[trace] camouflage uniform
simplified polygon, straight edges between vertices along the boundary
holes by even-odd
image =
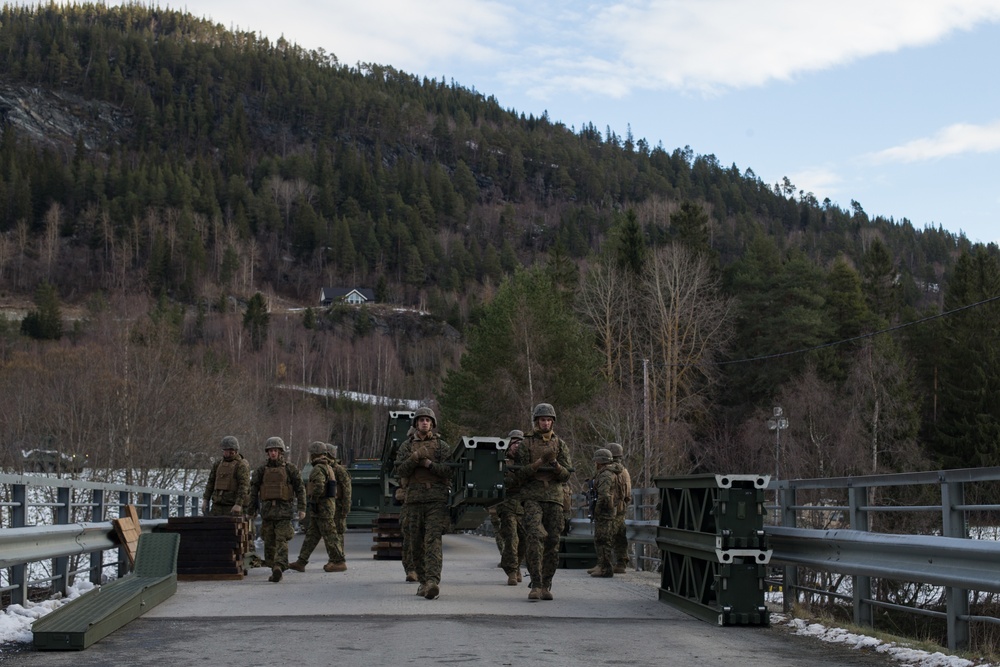
[[[337,451],[335,445],[328,445],[328,454],[337,484],[336,510],[334,516],[336,531],[336,541],[341,555],[345,554],[344,538],[347,531],[347,518],[352,502],[352,484],[350,476],[346,468],[337,458]]]
[[[232,436],[226,436],[222,441],[224,458],[214,463],[209,475],[203,497],[203,508],[207,507],[211,500],[211,507],[207,514],[211,516],[230,516],[234,514],[240,515],[245,511],[250,483],[249,465],[239,453],[238,441]]]
[[[596,502],[594,513],[594,540],[597,559],[597,565],[589,571],[595,577],[613,577],[614,550],[613,543],[618,500],[615,495],[616,474],[611,467],[611,453],[606,449],[597,449],[594,460],[598,469],[594,479]]]
[[[521,502],[511,494],[492,508],[491,517],[495,530],[496,541],[501,555],[500,566],[508,576],[507,585],[515,585],[521,581],[520,564],[525,561],[527,543],[522,519],[524,512]],[[506,459],[513,461],[523,439],[523,432],[514,429],[508,436],[510,440]]]
[[[250,494],[255,506],[259,505],[262,520],[261,533],[265,544],[264,565],[272,568],[272,581],[280,581],[282,572],[288,568],[288,542],[294,535],[292,516],[296,511],[300,518],[305,513],[305,490],[299,470],[284,459],[284,444],[279,437],[268,438],[265,451],[279,448],[280,454],[274,459],[270,458],[254,472]],[[283,469],[284,475],[274,469]]]
[[[412,551],[413,563],[420,585],[417,592],[431,600],[438,596],[442,565],[442,535],[448,529],[450,520],[447,509],[447,501],[451,490],[452,469],[446,465],[451,449],[432,428],[428,431],[419,430],[420,420],[428,416],[436,426],[436,420],[429,408],[418,408],[414,417],[414,425],[419,428],[400,446],[394,469],[399,477],[408,479],[405,503],[407,513],[403,543],[409,542]]]
[[[401,539],[401,558],[403,569],[406,574],[405,581],[413,583],[418,581],[412,546],[412,541],[406,538],[409,512],[409,507],[406,503],[406,486],[407,480],[402,478],[394,496],[396,500],[402,503],[399,514],[399,520]]]
[[[337,528],[336,523],[338,489],[329,488],[328,482],[332,480],[336,483],[336,476],[327,456],[325,443],[316,442],[309,446],[312,465],[306,491],[308,518],[305,537],[298,558],[289,567],[298,571],[304,571],[311,554],[322,538],[329,558],[324,570],[328,572],[342,571],[346,569],[344,554],[337,540]],[[327,495],[332,490],[333,496]]]
[[[609,467],[618,475],[617,484],[622,496],[619,501],[615,519],[615,528],[613,540],[614,560],[614,573],[625,573],[630,564],[628,543],[625,523],[627,510],[627,506],[632,502],[631,492],[632,486],[630,474],[623,462],[623,455],[621,446],[611,442],[608,447],[612,454],[613,463]]]
[[[526,538],[526,558],[531,581],[529,600],[552,600],[552,580],[558,565],[559,541],[564,522],[564,485],[570,477],[572,464],[568,445],[550,429],[543,431],[539,426],[540,419],[550,416],[554,424],[554,410],[550,404],[539,404],[534,411],[535,428],[527,435],[514,457],[514,465],[508,469],[506,486],[522,504],[524,512],[523,519]]]

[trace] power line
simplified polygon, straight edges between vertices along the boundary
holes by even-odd
[[[719,366],[732,364],[753,362],[766,360],[807,353],[813,351],[864,339],[887,333],[891,333],[905,328],[955,314],[959,312],[984,305],[995,301],[1000,300],[1000,294],[981,301],[963,306],[941,313],[873,332],[808,348],[744,359],[714,362]]]

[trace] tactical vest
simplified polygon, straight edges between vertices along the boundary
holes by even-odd
[[[335,498],[342,495],[339,491],[332,467],[328,464],[324,463],[318,463],[313,466],[319,467],[323,470],[326,476],[326,480],[324,483],[324,498]],[[314,486],[311,480],[306,483],[307,489],[307,497],[312,499]]]
[[[291,487],[288,481],[288,477],[285,465],[279,466],[265,466],[261,485],[260,498],[265,501],[272,500],[288,501],[292,499],[293,495]]]
[[[217,467],[214,488],[215,493],[227,491],[235,491],[237,486],[235,478],[236,466],[240,464],[235,459],[231,461],[221,461]]]
[[[540,438],[531,438],[528,442],[530,443],[527,461],[530,463],[541,458],[547,454],[551,455],[554,450],[555,456],[553,462],[557,460],[559,448],[559,442],[558,438],[554,433],[548,442]],[[556,479],[554,471],[547,469],[541,469],[535,473],[535,479],[541,481],[547,486]],[[546,467],[552,463],[545,463]]]
[[[624,474],[622,473],[616,473],[614,476],[614,482],[612,488],[612,495],[613,505],[617,513],[623,513],[630,499],[630,489]]]
[[[442,478],[430,469],[419,465],[410,476],[409,481],[424,485],[429,489],[433,483],[442,482]],[[432,445],[436,443],[436,439],[433,443],[425,441],[414,441],[414,444],[421,443],[412,451],[420,453],[420,458],[427,458],[434,462],[436,455],[436,448]]]

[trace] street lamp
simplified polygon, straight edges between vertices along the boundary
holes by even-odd
[[[773,430],[776,436],[775,465],[775,480],[779,479],[780,459],[780,434],[781,430],[787,429],[789,424],[787,419],[783,417],[783,411],[781,407],[773,407],[773,417],[768,419],[767,423],[769,430]]]

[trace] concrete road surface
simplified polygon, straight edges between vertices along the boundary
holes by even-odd
[[[470,662],[477,665],[583,665],[762,667],[886,666],[898,664],[887,656],[792,635],[785,627],[719,627],[694,618],[657,600],[659,576],[652,573],[630,573],[607,579],[590,578],[583,570],[558,570],[553,583],[554,601],[527,601],[528,585],[508,587],[504,573],[496,567],[499,557],[493,539],[461,533],[444,537],[444,567],[440,599],[430,601],[415,595],[417,585],[406,583],[400,561],[373,561],[371,533],[352,532],[347,535],[348,571],[341,573],[324,573],[325,552],[321,544],[304,574],[289,570],[278,584],[268,582],[269,569],[255,569],[243,581],[179,582],[177,594],[84,651],[37,651],[32,647],[0,653],[0,666],[57,666],[244,667],[260,665],[441,665]],[[289,549],[294,560],[303,537],[297,535]]]

